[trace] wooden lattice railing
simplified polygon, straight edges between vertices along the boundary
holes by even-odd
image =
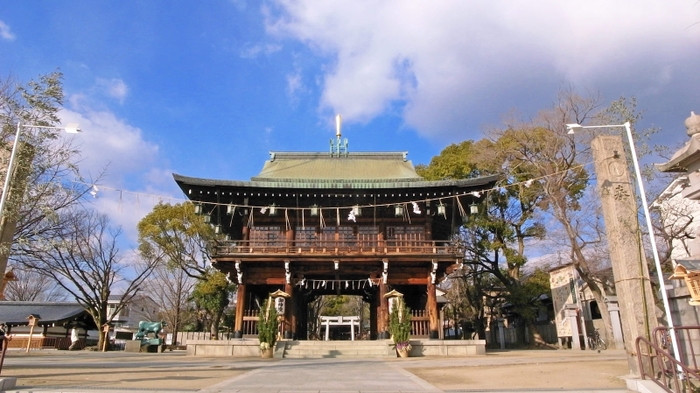
[[[214,248],[214,256],[216,257],[239,254],[325,254],[332,255],[361,253],[384,254],[426,254],[461,255],[460,251],[448,242],[443,241],[407,240],[390,240],[379,242],[375,241],[321,240],[313,242],[303,241],[286,241],[274,240],[270,241],[258,240],[239,240],[235,241],[219,241]]]

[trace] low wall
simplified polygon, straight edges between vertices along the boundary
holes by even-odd
[[[486,340],[430,340],[412,339],[410,356],[417,357],[429,356],[442,357],[460,357],[486,355]],[[187,354],[191,356],[236,357],[260,357],[259,343],[258,339],[244,339],[218,340],[189,340],[187,346]],[[352,342],[348,341],[312,341],[316,346],[321,347],[325,344],[330,345],[337,343],[360,346],[369,342],[362,340]],[[283,357],[285,340],[281,340],[275,351],[275,357]],[[388,339],[386,345],[393,347]]]
[[[228,356],[237,357],[245,357],[260,356],[259,340],[255,339],[233,339],[229,340],[187,340],[187,355],[196,356],[207,356],[224,357]]]
[[[449,357],[460,357],[480,355],[485,355],[486,351],[486,340],[410,340],[412,348],[410,352],[410,356],[415,357],[426,356]]]

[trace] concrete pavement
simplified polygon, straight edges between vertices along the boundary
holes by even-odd
[[[5,392],[68,393],[104,392],[157,393],[246,393],[250,392],[271,393],[380,392],[384,393],[415,392],[530,392],[545,391],[593,393],[597,392],[616,393],[629,392],[623,388],[595,389],[584,383],[569,389],[536,389],[513,385],[506,389],[473,388],[484,384],[461,384],[458,389],[442,390],[409,371],[423,368],[440,369],[463,367],[472,370],[502,370],[504,375],[510,373],[508,367],[535,365],[546,372],[531,378],[546,378],[547,365],[565,362],[582,365],[624,360],[624,353],[620,351],[604,351],[601,355],[590,351],[509,351],[465,358],[412,358],[404,360],[360,359],[276,359],[270,360],[190,357],[183,354],[157,354],[85,353],[54,352],[41,354],[31,353],[27,356],[16,354],[8,356],[3,375],[18,375],[18,387]],[[218,371],[219,378],[205,379],[204,374]],[[44,381],[42,385],[30,383],[40,378]],[[81,374],[81,370],[101,370]],[[96,374],[96,378],[88,382],[83,381]],[[131,385],[117,384],[129,380]],[[62,384],[50,385],[61,380]]]

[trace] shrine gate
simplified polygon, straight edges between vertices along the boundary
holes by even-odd
[[[284,337],[302,340],[308,339],[308,304],[320,295],[359,295],[370,307],[370,338],[388,339],[388,305],[384,295],[392,289],[402,293],[408,307],[414,310],[425,310],[428,320],[430,338],[438,338],[439,325],[436,284],[463,262],[463,251],[450,240],[462,223],[462,217],[477,212],[485,194],[496,182],[495,176],[461,180],[427,181],[417,175],[405,152],[350,152],[331,149],[331,153],[271,152],[260,173],[249,181],[217,180],[174,175],[177,184],[202,213],[207,215],[221,237],[212,247],[212,264],[239,285],[235,321],[235,338],[248,334],[245,324],[271,292],[281,290],[288,294],[284,315]]]

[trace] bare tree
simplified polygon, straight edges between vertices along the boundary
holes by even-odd
[[[5,298],[9,301],[55,302],[63,301],[67,301],[67,293],[51,278],[27,268],[19,267],[17,268],[11,268],[17,279],[14,281],[9,281],[5,289]]]
[[[196,280],[185,273],[185,271],[176,267],[170,267],[160,264],[153,271],[153,273],[144,284],[144,288],[150,288],[150,295],[162,308],[160,319],[166,322],[167,329],[173,334],[173,344],[177,343],[178,333],[187,322],[185,317],[188,309],[190,297]]]
[[[116,245],[122,229],[110,227],[107,217],[92,210],[81,210],[75,209],[63,215],[62,219],[65,224],[55,238],[43,242],[32,255],[26,257],[22,262],[35,271],[52,279],[75,298],[90,314],[98,327],[110,322],[114,316],[138,294],[142,283],[155,267],[155,263],[129,264]],[[121,300],[112,313],[108,312],[108,300],[115,287],[120,287]],[[100,328],[99,344],[101,348],[106,336]]]

